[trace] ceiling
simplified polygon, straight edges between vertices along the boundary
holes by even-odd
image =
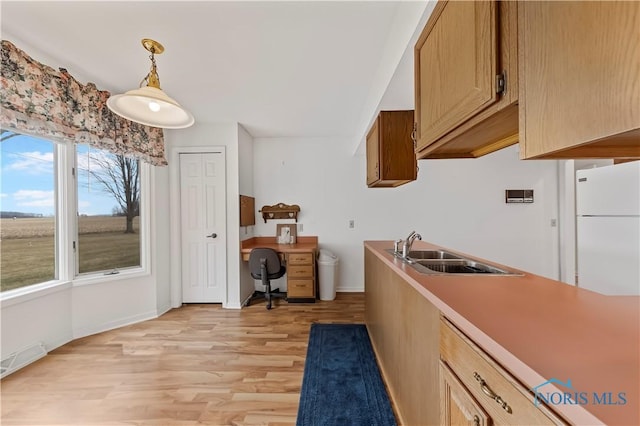
[[[135,88],[150,69],[150,60],[140,42],[143,37],[152,38],[164,44],[165,52],[156,58],[162,89],[194,114],[197,123],[239,122],[255,137],[362,137],[384,99],[390,99],[394,109],[413,109],[412,64],[408,65],[406,52],[411,53],[411,42],[427,8],[427,2],[364,1],[228,2],[201,1],[197,2],[115,2],[1,1],[1,38],[10,40],[37,60],[54,67],[64,67],[81,82],[93,82],[101,89],[119,93]],[[404,65],[394,74],[404,54]]]

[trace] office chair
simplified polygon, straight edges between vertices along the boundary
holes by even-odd
[[[280,258],[277,252],[270,248],[256,248],[251,251],[249,261],[249,265],[251,276],[255,279],[260,279],[265,287],[265,291],[255,291],[247,304],[248,306],[253,300],[264,299],[267,301],[267,310],[272,309],[272,298],[286,298],[286,293],[278,291],[280,289],[271,290],[270,280],[280,278],[285,274],[286,270],[285,266],[281,263]]]

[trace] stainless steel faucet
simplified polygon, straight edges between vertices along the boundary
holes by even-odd
[[[408,254],[410,251],[413,243],[415,239],[421,240],[422,239],[421,235],[417,233],[414,231],[412,231],[404,242],[402,246],[402,256],[403,258],[407,258]]]

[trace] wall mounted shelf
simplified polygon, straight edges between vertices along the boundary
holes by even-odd
[[[300,211],[300,207],[297,205],[288,205],[283,203],[279,203],[271,206],[266,205],[262,207],[260,211],[265,223],[269,220],[276,219],[294,219],[297,223],[297,216]]]

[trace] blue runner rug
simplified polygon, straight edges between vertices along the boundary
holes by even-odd
[[[377,365],[366,327],[361,324],[314,324],[311,327],[297,419],[297,426],[310,426],[355,425],[378,426],[397,425],[387,393]]]

